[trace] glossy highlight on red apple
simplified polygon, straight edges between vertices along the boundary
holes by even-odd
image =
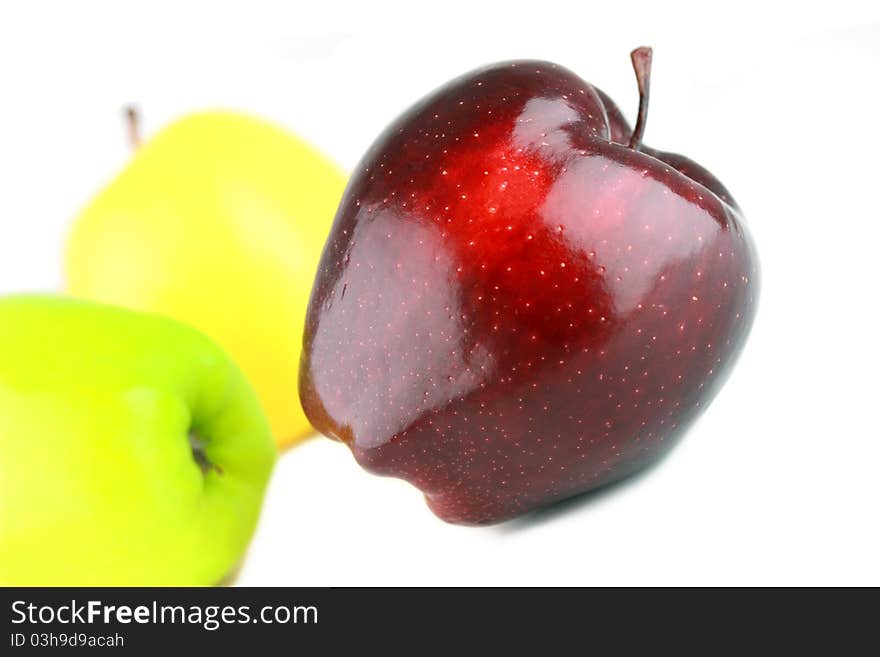
[[[674,444],[714,397],[740,352],[754,318],[757,296],[757,259],[740,210],[728,191],[705,169],[684,157],[641,145],[647,112],[651,51],[641,47],[632,53],[641,98],[637,128],[632,131],[615,104],[603,92],[560,66],[542,61],[518,61],[491,65],[450,82],[409,109],[380,136],[359,165],[342,200],[320,264],[308,312],[301,365],[301,400],[315,428],[346,443],[360,464],[371,472],[404,478],[423,491],[432,510],[446,521],[467,524],[496,523],[625,477],[656,460]]]

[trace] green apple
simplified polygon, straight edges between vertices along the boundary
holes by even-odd
[[[231,359],[204,334],[168,319],[66,298],[34,295],[0,298],[0,585],[208,585],[217,583],[238,564],[252,535],[275,458],[275,449],[269,426],[255,393]]]

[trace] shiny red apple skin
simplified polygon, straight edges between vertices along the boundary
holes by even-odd
[[[366,153],[344,195],[319,267],[307,319],[301,373],[301,401],[317,430],[346,442],[361,465],[373,473],[404,478],[423,491],[432,510],[446,521],[465,524],[495,523],[615,481],[655,461],[679,439],[717,393],[742,347],[754,318],[757,293],[757,259],[740,212],[725,188],[707,170],[680,156],[626,147],[631,128],[607,96],[566,69],[546,62],[518,61],[477,70],[438,89],[397,119]]]

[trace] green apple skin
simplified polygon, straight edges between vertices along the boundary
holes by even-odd
[[[216,585],[239,562],[253,533],[276,453],[268,423],[253,390],[229,357],[202,333],[171,320],[60,297],[28,295],[0,298],[0,585]],[[208,461],[217,467],[205,470],[195,461],[189,435],[198,435]]]

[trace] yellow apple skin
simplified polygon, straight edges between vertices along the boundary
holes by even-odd
[[[87,206],[75,223],[67,245],[65,269],[70,295],[164,315],[193,325],[216,340],[238,363],[256,390],[266,410],[277,446],[287,445],[313,433],[299,403],[297,384],[305,313],[318,261],[347,177],[321,153],[275,125],[243,114],[216,111],[190,115],[172,124],[141,146],[122,173]]]

